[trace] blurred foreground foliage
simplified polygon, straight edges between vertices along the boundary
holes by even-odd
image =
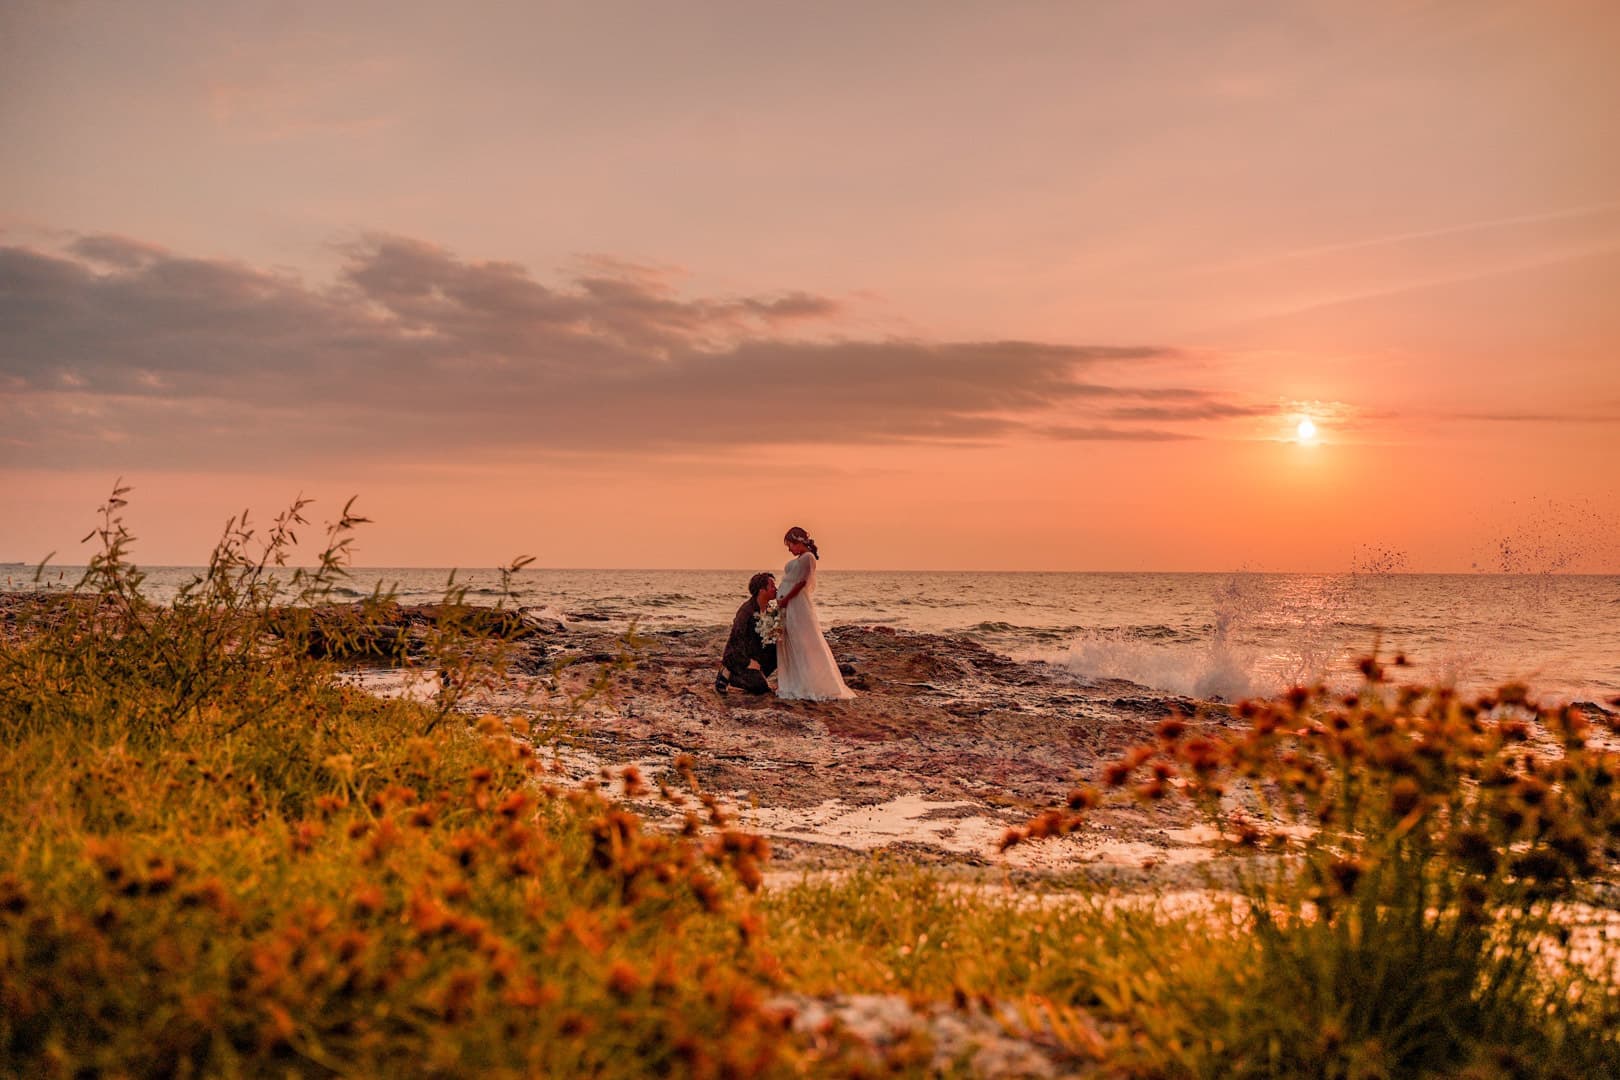
[[[1145,804],[1189,799],[1228,844],[1230,880],[1212,918],[1175,921],[1184,933],[1207,934],[1207,947],[1160,988],[1159,1018],[1186,1022],[1163,1036],[1188,1071],[1207,1076],[1450,1076],[1620,1076],[1620,912],[1613,901],[1620,858],[1620,754],[1613,749],[1616,717],[1578,706],[1538,707],[1522,684],[1469,698],[1449,688],[1394,685],[1377,659],[1368,657],[1359,691],[1340,695],[1321,686],[1297,688],[1277,700],[1240,703],[1236,729],[1167,718],[1156,736],[1103,770],[1104,789],[1077,788],[1067,803],[1008,833],[1003,847],[1071,832],[1112,792]]]
[[[332,610],[356,518],[345,508],[313,570],[285,571],[304,507],[297,503],[263,536],[233,520],[203,575],[167,606],[143,599],[117,490],[93,535],[100,547],[77,591],[29,600],[0,631],[0,1075],[340,1075],[725,1076],[918,1074],[975,1070],[973,1056],[936,1060],[923,1037],[868,1047],[833,1023],[793,1026],[793,1004],[873,993],[992,1018],[1069,1066],[1134,1076],[1620,1076],[1620,953],[1579,902],[1614,865],[1620,831],[1617,755],[1598,746],[1580,710],[1537,708],[1520,686],[1481,700],[1389,684],[1371,660],[1362,692],[1342,697],[1317,688],[1241,706],[1242,725],[1172,718],[1089,787],[1006,837],[1008,846],[1072,833],[1106,800],[1189,801],[1231,844],[1214,889],[1164,896],[953,881],[936,871],[885,861],[759,893],[765,843],[731,827],[711,797],[677,829],[654,829],[598,788],[560,787],[535,746],[535,722],[552,731],[569,717],[474,718],[455,707],[481,680],[497,681],[522,622],[512,611],[468,608],[456,590],[407,641],[388,596]],[[404,659],[444,674],[435,702],[379,698],[346,684],[334,657]]]
[[[650,831],[600,792],[556,787],[522,720],[474,719],[448,708],[473,673],[500,664],[501,635],[450,624],[435,630],[420,663],[447,673],[438,704],[379,698],[347,685],[311,641],[311,611],[342,577],[349,533],[360,520],[344,510],[314,571],[278,572],[303,522],[299,503],[260,540],[243,520],[233,521],[204,574],[166,607],[142,599],[140,572],[129,563],[120,489],[104,510],[99,552],[74,592],[34,598],[0,640],[0,1075],[754,1075],[797,1071],[812,1057],[784,1035],[784,1014],[765,1005],[776,975],[747,886],[758,884],[756,840]],[[387,598],[377,596],[350,615],[352,640],[376,639]],[[821,1059],[836,1060],[838,1048],[821,1039]]]

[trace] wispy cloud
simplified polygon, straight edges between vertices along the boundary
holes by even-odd
[[[18,246],[0,248],[0,399],[10,416],[11,435],[39,465],[101,463],[115,445],[119,462],[215,463],[342,454],[394,459],[477,453],[622,452],[798,444],[975,443],[1013,438],[1160,441],[1189,437],[1161,427],[1264,414],[1196,387],[1164,386],[1165,365],[1180,354],[1163,346],[997,340],[941,342],[840,337],[841,301],[805,292],[709,297],[682,297],[659,269],[595,258],[560,286],[543,283],[518,264],[465,260],[434,244],[379,235],[348,245],[337,281],[325,286],[236,262],[188,258],[130,238],[88,235],[58,254]]]
[[[1423,229],[1394,232],[1262,254],[1203,268],[1210,271],[1226,271],[1241,268],[1264,266],[1321,256],[1492,231],[1520,226],[1544,224],[1620,214],[1620,200],[1610,200],[1582,205],[1461,222]]]
[[[1403,280],[1349,288],[1333,287],[1302,301],[1294,300],[1269,309],[1250,320],[1277,319],[1369,300],[1396,296],[1547,269],[1561,265],[1611,257],[1620,251],[1620,233],[1613,237],[1571,245],[1525,257],[1520,257],[1474,268],[1408,276]]]
[[[1521,423],[1588,424],[1620,424],[1620,412],[1598,413],[1572,411],[1566,412],[1497,411],[1439,414],[1434,418],[1476,422],[1517,424]]]

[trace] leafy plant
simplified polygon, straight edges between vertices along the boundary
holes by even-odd
[[[1235,848],[1253,853],[1229,863],[1248,915],[1222,975],[1224,1001],[1196,1006],[1211,1036],[1195,1059],[1208,1075],[1375,1075],[1453,1069],[1502,1048],[1538,1068],[1575,1070],[1620,1059],[1620,953],[1601,936],[1572,951],[1570,922],[1581,884],[1600,876],[1620,855],[1620,756],[1593,744],[1587,715],[1577,707],[1538,708],[1521,685],[1470,701],[1449,689],[1389,685],[1382,666],[1368,658],[1362,690],[1345,696],[1301,687],[1280,700],[1243,702],[1238,711],[1249,727],[1235,734],[1191,726],[1177,717],[1161,724],[1156,743],[1140,746],[1104,772],[1106,784],[1147,802],[1188,797]],[[1012,844],[1072,831],[1102,795],[1080,789],[1067,809],[1050,812],[1007,837]]]
[[[470,608],[455,591],[405,649],[455,674],[436,704],[372,697],[346,684],[330,647],[313,648],[326,600],[345,570],[350,532],[363,521],[346,506],[313,570],[282,572],[307,506],[301,499],[260,539],[244,517],[232,521],[204,571],[167,606],[148,602],[131,563],[122,485],[104,507],[98,551],[75,591],[21,600],[27,617],[0,640],[0,1075],[39,1075],[766,1075],[791,1071],[809,1059],[769,1001],[777,973],[752,904],[763,850],[752,837],[651,830],[602,792],[559,786],[529,734],[537,718],[474,717],[456,708],[461,692],[502,662],[519,627],[508,610]],[[340,631],[358,642],[395,623],[386,595],[345,610]],[[822,1038],[814,1059],[837,1060],[846,1043]]]

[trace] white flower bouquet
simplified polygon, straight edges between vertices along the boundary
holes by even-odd
[[[783,640],[785,632],[777,601],[773,599],[769,601],[765,609],[756,616],[756,629],[762,641],[767,644],[778,643]]]

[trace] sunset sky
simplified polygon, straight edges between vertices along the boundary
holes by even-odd
[[[1588,570],[1620,571],[1620,4],[1572,2],[669,3],[114,3],[14,0],[0,8],[0,560],[82,561],[95,507],[121,475],[142,563],[198,563],[228,515],[249,506],[262,520],[302,492],[317,526],[358,493],[361,565],[489,566],[529,553],[544,567],[749,567],[775,564],[788,525],[807,525],[835,568],[1347,570],[1366,546],[1401,551],[1418,571],[1490,566],[1499,538],[1555,535]]]

